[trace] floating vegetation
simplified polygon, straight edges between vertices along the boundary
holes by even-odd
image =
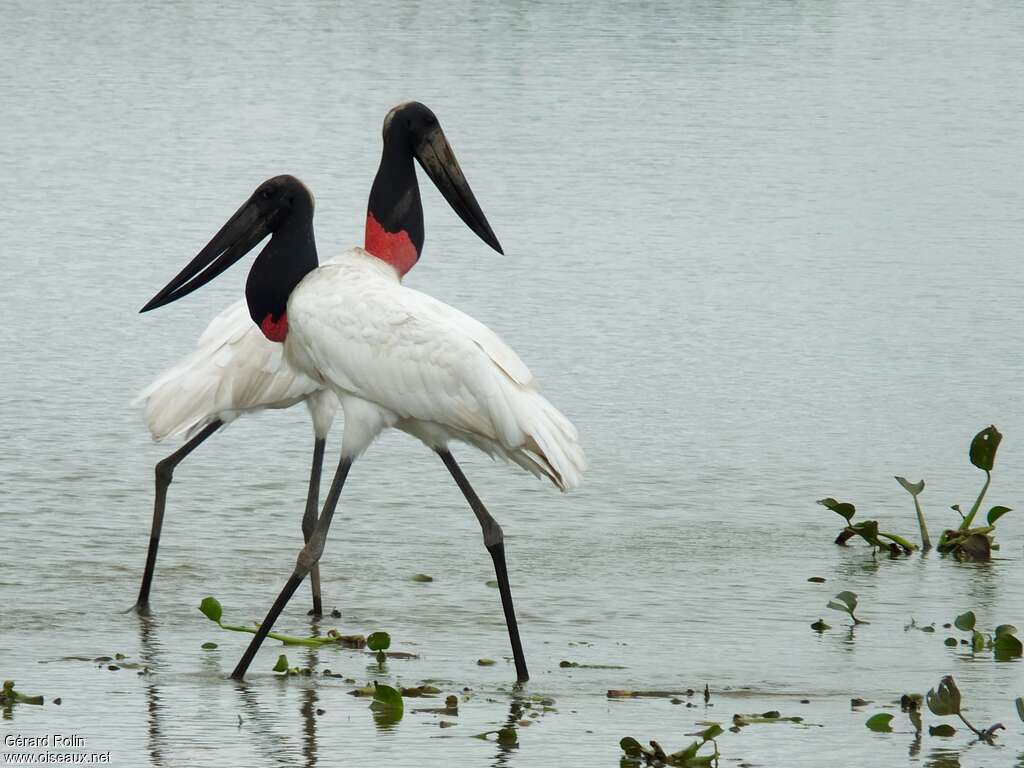
[[[202,650],[214,650],[218,648],[218,644],[214,642],[206,642],[201,645]]]
[[[474,738],[488,740],[491,735],[495,736],[495,740],[499,745],[510,748],[518,745],[518,738],[515,726],[507,726],[500,729],[488,731],[474,735]]]
[[[695,691],[692,688],[682,692],[678,691],[664,690],[621,690],[613,689],[607,691],[607,698],[669,698],[695,695]]]
[[[297,645],[311,647],[319,647],[327,645],[335,645],[350,648],[364,648],[367,644],[367,638],[361,634],[349,635],[342,635],[337,630],[331,629],[324,636],[310,637],[296,637],[272,631],[267,633],[267,637],[280,641],[285,645]],[[258,625],[252,626],[227,625],[221,622],[223,610],[219,601],[211,595],[203,599],[199,607],[200,612],[224,630],[254,634],[258,631]]]
[[[386,685],[374,682],[374,686],[373,699],[370,704],[370,708],[376,712],[387,713],[401,718],[404,711],[403,699],[401,693],[393,687]]]
[[[370,634],[366,639],[366,647],[371,651],[376,652],[376,659],[379,665],[383,665],[388,657],[385,652],[390,646],[390,636],[387,632],[377,631]]]
[[[495,660],[488,658],[481,658],[476,661],[478,666],[492,666],[496,664]]]
[[[40,706],[44,704],[44,697],[41,695],[29,695],[16,691],[14,687],[15,683],[13,680],[4,680],[0,692],[0,706],[6,710],[12,708],[15,704],[38,705]]]
[[[434,581],[433,577],[422,573],[418,573],[411,577],[412,582],[425,583],[429,583]]]
[[[971,634],[969,644],[973,652],[981,652],[985,650],[992,650],[996,659],[1002,661],[1021,657],[1024,653],[1024,647],[1021,642],[1016,636],[1017,628],[1010,624],[1004,624],[997,626],[991,634],[981,632],[976,629],[976,617],[973,611],[968,611],[957,616],[953,623],[956,628]]]
[[[962,713],[961,706],[961,694],[952,676],[943,676],[937,687],[929,690],[925,698],[929,710],[935,715],[941,717],[955,715],[980,739],[990,742],[994,739],[997,731],[1006,729],[1001,723],[997,723],[982,731],[973,726]],[[930,727],[930,733],[934,733],[935,729]]]
[[[620,745],[627,759],[635,763],[643,762],[647,765],[656,766],[663,765],[684,768],[698,768],[702,766],[716,765],[720,755],[716,739],[724,732],[719,723],[710,724],[704,731],[695,734],[698,739],[682,750],[667,754],[657,741],[651,740],[647,748],[634,738],[627,736],[620,740]],[[713,753],[700,755],[700,750],[709,742],[713,747]]]
[[[758,714],[734,714],[732,730],[737,731],[742,728],[754,724],[791,723],[802,724],[805,718],[798,716],[793,716],[783,717],[779,711],[772,710]]]
[[[869,623],[859,619],[854,614],[858,604],[858,599],[855,593],[848,591],[844,591],[839,593],[831,600],[827,604],[827,608],[847,613],[855,625],[864,624]]]
[[[459,704],[458,697],[454,694],[446,696],[445,707],[431,708],[418,708],[413,710],[414,713],[422,713],[437,714],[451,716],[458,716],[459,712]]]
[[[972,527],[990,484],[996,455],[1002,436],[995,426],[988,426],[975,435],[969,447],[969,459],[972,464],[985,472],[985,480],[976,499],[969,512],[965,516],[957,503],[951,507],[962,519],[956,529],[945,529],[936,545],[939,552],[952,554],[969,560],[990,560],[992,550],[999,548],[993,541],[996,522],[1011,509],[1003,506],[993,506],[988,511],[985,525]],[[915,507],[922,533],[922,540],[927,542],[927,530],[918,496],[924,488],[924,481],[914,484],[901,477],[895,478],[913,496]]]
[[[286,654],[280,654],[276,663],[272,670],[273,672],[282,674],[286,676],[296,676],[303,675],[308,676],[312,674],[312,670],[309,668],[289,667],[289,663]]]
[[[877,713],[869,718],[865,724],[868,729],[877,732],[892,732],[891,722],[895,716],[890,713]]]
[[[627,669],[627,667],[619,665],[599,664],[580,663],[566,660],[559,661],[559,668],[574,668],[597,669]]]
[[[846,525],[835,540],[836,544],[845,546],[848,541],[855,536],[859,536],[872,546],[889,553],[893,557],[912,552],[917,547],[902,536],[880,531],[878,522],[874,520],[868,520],[855,524],[851,521],[857,511],[852,503],[838,501],[830,496],[817,501],[817,503],[835,512],[846,521]]]
[[[820,633],[831,629],[831,625],[830,625],[823,621],[820,617],[817,621],[811,624],[811,628],[816,631]]]

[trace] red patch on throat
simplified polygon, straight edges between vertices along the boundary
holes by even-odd
[[[284,342],[288,333],[288,321],[286,313],[282,313],[279,319],[274,320],[272,315],[268,313],[260,323],[260,328],[264,335],[270,340],[276,342]]]
[[[368,213],[365,230],[365,250],[380,259],[390,264],[403,276],[414,266],[420,256],[408,233],[404,229],[394,234],[385,230],[372,213]]]

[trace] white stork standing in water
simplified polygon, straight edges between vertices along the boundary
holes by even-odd
[[[383,430],[393,426],[418,438],[439,455],[476,515],[495,568],[519,682],[529,677],[517,626],[507,574],[502,530],[477,496],[449,450],[451,441],[465,442],[546,478],[563,491],[576,487],[586,464],[573,427],[540,393],[528,369],[511,348],[481,323],[441,302],[401,284],[401,277],[418,261],[424,242],[422,209],[413,161],[414,157],[465,223],[496,251],[502,250],[477,202],[432,111],[413,101],[394,108],[384,120],[382,159],[369,198],[364,248],[355,248],[319,267],[313,233],[313,197],[297,178],[282,175],[264,182],[192,261],[142,309],[146,311],[177,300],[211,280],[271,235],[249,272],[245,293],[250,316],[269,340],[283,343],[285,357],[296,369],[336,393],[344,413],[344,434],[338,468],[314,532],[299,555],[293,572],[231,675],[240,680],[283,608],[321,556],[334,511],[352,463]]]
[[[336,413],[338,401],[333,392],[294,368],[285,358],[282,345],[268,340],[250,318],[244,299],[240,300],[216,317],[202,334],[195,350],[163,373],[139,395],[134,404],[142,406],[145,422],[156,441],[183,436],[187,438],[186,444],[156,464],[154,508],[146,565],[134,611],[146,615],[150,609],[149,597],[160,540],[168,489],[176,466],[204,441],[239,415],[260,410],[287,408],[304,401],[309,409],[314,429],[314,451],[302,531],[307,542],[314,529],[319,511],[318,497],[326,437]],[[314,567],[311,573],[314,617],[323,615],[319,568]]]

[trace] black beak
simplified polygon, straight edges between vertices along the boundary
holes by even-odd
[[[440,126],[435,126],[419,140],[415,149],[415,155],[421,166],[462,220],[486,243],[496,251],[503,254],[502,248],[485,217],[456,159],[453,151]]]
[[[146,312],[182,298],[216,277],[245,255],[270,233],[271,229],[268,215],[250,198],[228,221],[190,263],[139,311]]]

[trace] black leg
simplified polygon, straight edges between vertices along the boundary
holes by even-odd
[[[322,553],[333,515],[339,499],[343,486],[352,463],[351,459],[343,456],[340,461],[325,503],[324,509],[319,518],[315,529],[308,542],[299,554],[294,571],[272,606],[230,677],[237,680],[242,679],[263,641],[281,612],[305,577],[319,560]]]
[[[302,522],[302,529],[305,543],[308,543],[316,527],[319,507],[319,492],[323,459],[326,439],[316,437],[305,512]],[[313,566],[310,572],[313,606],[310,615],[318,618],[323,616],[319,564]]]
[[[140,590],[134,610],[141,614],[149,614],[149,595],[157,557],[168,488],[172,480],[175,467],[197,447],[221,427],[223,422],[216,420],[208,425],[176,451],[156,464],[156,472],[154,510],[147,559]]]
[[[481,526],[485,545],[493,560],[503,608],[515,662],[518,682],[525,683],[529,677],[514,610],[506,564],[502,530],[500,526],[489,513],[471,486],[450,452],[438,450],[438,453],[473,510]]]

